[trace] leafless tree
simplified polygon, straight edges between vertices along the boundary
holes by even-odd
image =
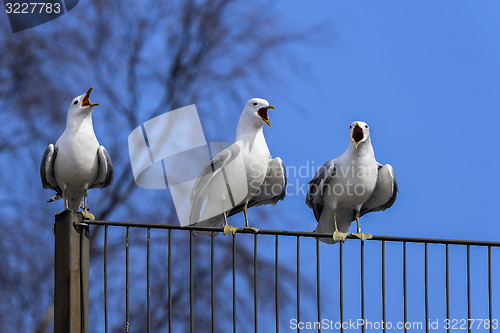
[[[1,26],[0,108],[0,157],[5,162],[0,175],[2,212],[0,228],[0,326],[4,332],[46,332],[52,320],[53,272],[53,236],[51,230],[52,215],[60,208],[57,204],[46,204],[45,200],[52,194],[41,188],[38,173],[39,160],[47,144],[54,142],[65,127],[65,111],[70,100],[92,86],[96,87],[92,99],[102,104],[94,112],[95,129],[100,142],[108,148],[115,167],[115,183],[110,189],[90,191],[89,206],[98,219],[177,223],[168,191],[155,192],[140,189],[134,183],[128,157],[127,138],[131,130],[152,117],[176,108],[195,103],[201,113],[210,112],[210,118],[217,120],[225,112],[239,113],[251,87],[261,83],[273,73],[269,60],[282,54],[291,43],[307,40],[317,29],[284,28],[270,3],[229,0],[141,1],[110,1],[90,0],[81,3],[67,14],[47,24],[13,35],[4,21]],[[155,328],[163,328],[167,323],[165,247],[167,236],[161,232],[152,232],[152,249],[158,253],[158,262],[152,262],[151,270],[152,287],[157,296],[153,300],[152,322]],[[189,300],[183,285],[188,267],[181,257],[175,257],[172,296],[176,308],[182,308]],[[121,271],[124,242],[123,230],[109,227],[108,246],[110,271]],[[91,274],[102,275],[103,228],[93,227],[91,231]],[[253,248],[251,242],[240,242],[238,246],[238,271],[244,281],[250,281],[253,273],[249,269]],[[198,307],[208,306],[206,263],[200,261],[196,269]],[[271,286],[269,274],[262,274],[271,268],[272,263],[263,256],[259,264],[262,294]],[[224,256],[217,256],[218,281],[224,280],[231,268]],[[141,257],[145,239],[142,231],[133,231],[135,253]],[[110,302],[119,297],[122,279],[114,277],[110,282]],[[184,251],[190,240],[185,233],[172,241],[172,247],[177,251]],[[217,312],[222,315],[227,309],[222,302],[228,291],[221,287],[217,292]],[[217,251],[231,251],[231,237],[217,237]],[[137,300],[131,309],[132,318],[144,316],[144,302]],[[202,256],[210,239],[195,239],[195,252]],[[197,325],[205,325],[210,319],[208,311],[196,311]],[[101,282],[91,282],[91,297],[102,298]],[[91,318],[101,318],[102,304],[91,305]],[[283,283],[293,283],[288,270],[282,267]],[[132,298],[139,294],[143,284],[131,286]],[[111,319],[111,326],[122,331],[123,321]],[[132,272],[131,278],[144,279],[144,271]],[[242,310],[247,309],[243,293],[238,295]],[[116,311],[123,311],[123,306],[117,305]],[[216,325],[224,325],[225,320],[219,320]],[[206,130],[212,131],[217,127],[209,126]]]

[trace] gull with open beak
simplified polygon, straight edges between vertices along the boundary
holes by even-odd
[[[397,181],[393,168],[390,164],[382,165],[376,161],[370,137],[369,126],[360,120],[350,124],[350,137],[348,149],[340,156],[325,163],[318,171],[315,176],[309,183],[309,187],[305,202],[313,211],[318,224],[315,232],[322,233],[333,233],[332,238],[319,240],[328,243],[336,243],[340,241],[345,241],[352,221],[357,220],[357,231],[354,235],[363,240],[372,238],[371,234],[363,234],[360,227],[359,218],[367,213],[388,209],[394,204],[398,191]]]
[[[194,185],[190,197],[190,210],[189,223],[203,226],[220,227],[224,224],[224,235],[228,233],[234,234],[238,228],[227,225],[227,217],[243,211],[245,218],[245,227],[249,228],[247,213],[248,207],[270,204],[274,205],[284,198],[286,186],[286,173],[284,164],[279,157],[272,159],[263,132],[263,124],[271,125],[268,114],[268,109],[276,109],[268,101],[258,98],[253,98],[247,102],[243,110],[238,123],[234,143],[216,155],[212,159],[201,172]],[[257,232],[258,228],[250,228]]]
[[[53,190],[57,192],[48,202],[63,198],[64,204],[64,210],[79,210],[83,199],[84,217],[93,220],[94,216],[87,211],[87,190],[94,188],[104,188],[112,185],[114,174],[112,163],[106,148],[100,145],[95,135],[92,120],[92,110],[100,103],[91,103],[89,97],[93,88],[90,88],[86,93],[73,99],[68,109],[66,128],[55,144],[50,144],[46,149],[42,158],[40,169],[41,182],[44,188]]]

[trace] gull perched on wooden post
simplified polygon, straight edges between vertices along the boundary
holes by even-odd
[[[339,241],[345,241],[352,221],[357,220],[357,231],[354,235],[363,240],[372,238],[372,235],[361,233],[359,218],[367,213],[383,210],[391,207],[395,202],[398,190],[396,176],[391,165],[382,165],[376,161],[370,137],[369,127],[365,122],[357,121],[350,124],[350,137],[348,149],[340,156],[325,163],[318,171],[315,176],[309,183],[309,188],[306,197],[306,203],[313,211],[318,224],[315,232],[322,233],[333,233],[332,239],[319,239],[327,243],[335,243]]]
[[[194,184],[190,197],[190,212],[189,223],[203,226],[220,227],[224,224],[224,235],[230,232],[234,234],[238,228],[227,225],[227,217],[243,211],[245,218],[245,227],[249,228],[247,213],[248,207],[270,204],[274,205],[285,197],[286,181],[286,173],[284,164],[279,157],[272,159],[263,134],[263,124],[266,123],[271,126],[268,115],[268,109],[276,109],[264,99],[254,98],[249,100],[243,110],[238,123],[234,143],[216,155],[212,159],[202,171]],[[257,232],[258,228],[250,228]]]
[[[94,188],[103,188],[111,186],[113,182],[114,174],[112,163],[106,148],[100,145],[95,135],[92,120],[92,110],[100,103],[91,103],[89,97],[93,88],[90,88],[87,93],[73,99],[68,109],[66,128],[55,144],[50,144],[46,149],[43,155],[40,168],[40,174],[43,187],[58,192],[48,202],[63,198],[64,204],[64,210],[78,210],[81,205],[83,197],[84,217],[93,220],[94,216],[87,211],[87,190]]]

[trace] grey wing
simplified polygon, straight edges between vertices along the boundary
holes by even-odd
[[[371,196],[363,205],[360,212],[361,216],[365,214],[370,212],[374,212],[384,210],[391,207],[394,203],[396,199],[398,191],[398,186],[396,176],[394,171],[391,165],[387,164],[383,166],[379,163],[378,175],[375,190]]]
[[[286,169],[282,160],[278,156],[269,162],[266,177],[257,194],[249,201],[248,206],[272,204],[273,205],[285,198],[286,192],[287,180]]]
[[[227,165],[239,155],[240,149],[238,145],[234,144],[225,149],[215,156],[210,161],[201,172],[193,186],[190,197],[190,212],[189,223],[192,224],[198,222],[201,213],[201,209],[204,203],[207,199],[207,191],[213,178],[219,173],[220,173],[223,167]]]
[[[265,179],[256,195],[251,198],[247,205],[249,207],[264,205],[270,204],[274,206],[279,201],[284,199],[286,194],[287,178],[286,169],[282,160],[278,156],[269,162]],[[244,203],[241,203],[235,207],[229,212],[228,216],[231,216],[243,211]]]
[[[40,175],[43,188],[47,189],[51,189],[57,192],[58,195],[61,196],[62,192],[56,180],[54,172],[54,162],[56,158],[57,154],[57,148],[54,144],[50,144],[46,149],[42,157],[40,168]]]
[[[89,187],[90,189],[95,188],[100,188],[100,189],[111,186],[113,182],[114,178],[114,171],[111,159],[105,147],[100,145],[97,152],[98,164],[98,172],[95,180],[93,184]]]
[[[330,160],[323,165],[317,172],[313,179],[308,183],[309,185],[308,191],[306,197],[306,205],[313,210],[316,219],[318,222],[320,217],[323,209],[323,198],[325,187],[335,175],[335,160]]]

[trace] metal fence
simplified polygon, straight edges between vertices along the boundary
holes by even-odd
[[[108,302],[110,296],[108,268],[108,228],[123,230],[124,269],[125,307],[124,316],[120,318],[126,331],[134,332],[134,323],[130,315],[130,271],[145,268],[130,262],[130,230],[144,229],[144,240],[140,243],[146,263],[145,281],[132,283],[145,283],[144,293],[145,305],[144,327],[147,332],[155,331],[151,324],[152,277],[150,271],[152,254],[151,247],[151,234],[163,230],[167,235],[162,246],[166,254],[166,299],[165,328],[160,331],[177,332],[176,321],[182,321],[182,331],[201,332],[367,332],[500,332],[500,292],[498,284],[500,273],[498,242],[381,236],[374,236],[372,240],[361,242],[351,235],[345,244],[329,245],[319,242],[319,238],[332,235],[298,231],[262,230],[256,234],[251,230],[238,229],[237,234],[217,238],[213,235],[223,229],[204,227],[182,227],[174,225],[82,220],[72,215],[65,217],[65,224],[71,223],[77,228],[87,228],[89,224],[103,228],[102,304],[104,321],[102,331],[108,332],[110,313]],[[81,249],[88,249],[88,245],[78,245],[76,253],[83,260],[74,268],[81,270],[75,276],[76,287],[62,291],[57,285],[60,262],[57,257],[57,226],[56,229],[56,314],[55,323],[59,322],[58,303],[67,302],[80,309],[76,317],[66,320],[80,327],[82,332],[88,332],[88,284],[82,274],[88,274],[88,263]],[[172,243],[177,235],[188,235],[185,276],[189,283],[189,306],[186,313],[179,309],[171,295],[176,286],[173,280]],[[208,306],[198,307],[195,293],[194,272],[198,259],[195,254],[194,246],[198,238],[193,236],[195,231],[207,231],[211,233],[208,239],[209,275]],[[216,296],[220,281],[216,281],[215,249],[218,243],[229,239],[231,252],[227,258],[232,263],[226,277],[231,287],[230,298],[221,305],[232,315],[223,320],[217,315]],[[251,257],[244,263],[253,273],[252,281],[243,289],[237,282],[237,243],[245,239],[251,242]],[[246,306],[253,310],[251,321],[241,325],[239,314],[238,292],[247,299]],[[262,279],[259,274],[264,259],[272,262],[273,272],[266,270],[267,282],[273,281],[272,292],[262,292]],[[204,311],[210,322],[208,326],[198,327],[195,312]],[[285,280],[296,289],[292,292],[281,285]],[[82,240],[85,232],[76,233],[77,240]],[[285,275],[279,268],[284,266],[288,267]]]

